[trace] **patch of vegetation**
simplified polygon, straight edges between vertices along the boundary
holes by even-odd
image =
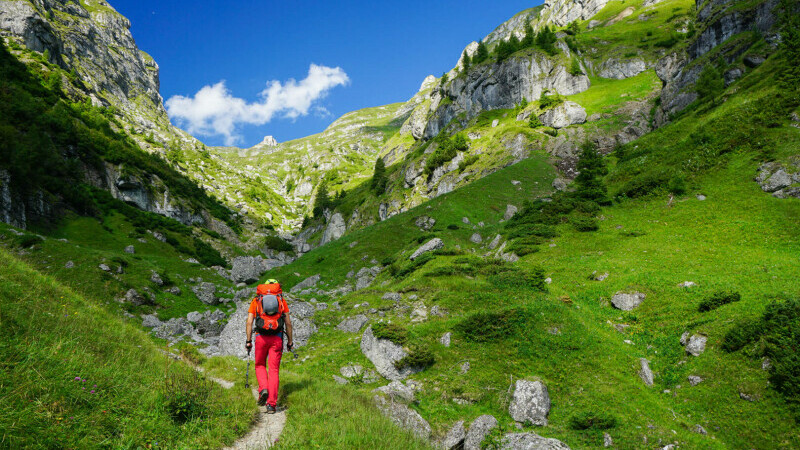
[[[293,252],[294,250],[291,244],[283,239],[279,236],[267,236],[264,240],[264,245],[269,248],[275,250],[279,252]]]
[[[546,291],[546,287],[544,270],[540,267],[534,266],[523,269],[518,269],[506,270],[493,275],[489,276],[487,281],[496,288],[505,289],[513,289],[518,288],[527,289],[531,289],[539,291]]]
[[[407,355],[394,363],[395,367],[400,370],[407,368],[423,369],[433,365],[435,362],[435,358],[432,352],[427,347],[420,345],[413,345],[408,351]]]
[[[710,296],[702,300],[698,308],[699,312],[705,312],[714,310],[726,304],[740,301],[741,297],[739,293],[734,291],[719,291],[714,293]]]
[[[398,278],[403,278],[412,273],[426,264],[436,257],[430,252],[421,255],[414,260],[399,268],[397,263],[392,264],[390,267],[390,272],[394,276]]]
[[[385,192],[388,179],[386,174],[386,170],[385,163],[381,157],[378,157],[375,163],[373,175],[371,182],[371,188],[373,192],[377,195],[381,195]]]
[[[409,337],[408,330],[400,325],[383,322],[380,322],[372,325],[372,331],[374,336],[379,339],[386,339],[398,345],[403,346],[408,342]]]
[[[468,144],[466,139],[463,134],[459,133],[452,137],[443,136],[436,139],[438,146],[436,150],[429,156],[426,162],[424,172],[429,179],[435,170],[451,160],[456,156],[458,151],[464,151],[468,149]]]
[[[524,308],[513,308],[502,311],[496,312],[483,311],[471,314],[463,319],[455,325],[454,330],[466,339],[470,341],[483,343],[501,340],[514,336],[521,336],[520,331],[528,327],[533,320],[532,316],[528,310]],[[486,298],[487,302],[497,300],[492,298]]]
[[[607,430],[616,427],[617,421],[614,416],[588,411],[583,411],[571,416],[569,420],[569,428],[575,430],[587,430],[591,429],[600,430]]]
[[[29,234],[24,234],[13,237],[13,244],[20,248],[26,249],[42,243],[43,239],[37,235]]]
[[[202,418],[207,412],[213,382],[206,380],[197,372],[191,373],[170,373],[165,379],[163,396],[166,410],[171,418],[179,425],[193,420]]]

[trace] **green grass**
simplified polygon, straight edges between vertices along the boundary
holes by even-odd
[[[586,109],[587,115],[599,113],[611,113],[625,102],[639,100],[645,98],[660,87],[661,83],[653,70],[648,70],[633,77],[620,80],[603,78],[590,76],[591,86],[588,90],[566,97],[570,100],[576,102]]]
[[[192,381],[195,375],[193,370],[164,356],[145,334],[111,314],[102,307],[14,258],[5,250],[0,249],[0,335],[0,355],[3,362],[0,372],[0,424],[3,445],[12,448],[84,448],[98,445],[117,448],[142,448],[152,446],[171,448],[219,447],[230,443],[248,428],[254,412],[251,394],[243,389],[225,390],[212,384],[204,387],[191,381],[190,388],[205,397],[195,410],[197,415],[182,423],[171,419],[165,381],[180,376]]]

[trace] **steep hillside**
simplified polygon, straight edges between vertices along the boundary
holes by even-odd
[[[268,272],[291,285],[320,274],[297,291],[319,310],[314,320],[321,327],[304,350],[308,358],[295,369],[338,380],[356,391],[380,390],[427,421],[398,422],[450,448],[465,439],[514,449],[517,442],[554,438],[573,448],[598,448],[610,443],[621,448],[674,446],[688,448],[791,448],[798,437],[796,391],[788,385],[800,372],[794,360],[799,343],[793,327],[800,291],[797,285],[800,203],[789,195],[797,185],[796,153],[800,139],[796,111],[800,102],[793,52],[786,48],[718,95],[704,100],[670,124],[616,150],[604,159],[609,171],[596,198],[613,197],[604,207],[582,199],[592,179],[580,178],[575,193],[552,194],[548,186],[554,174],[540,154],[312,251],[290,265]],[[438,250],[417,257],[417,248],[437,237],[443,244]],[[506,207],[539,197],[507,221]]]

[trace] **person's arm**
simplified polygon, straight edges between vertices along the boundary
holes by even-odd
[[[246,347],[248,351],[249,351],[252,346],[252,325],[254,318],[254,314],[250,313],[248,313],[248,317],[246,323]]]
[[[293,346],[293,332],[291,320],[289,314],[285,314],[285,324],[287,339],[287,347],[291,350]]]

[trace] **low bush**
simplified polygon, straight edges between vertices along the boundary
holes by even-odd
[[[294,249],[290,243],[278,236],[267,236],[264,240],[264,245],[269,248],[281,252],[293,252]]]
[[[163,394],[165,408],[172,419],[177,423],[182,424],[202,417],[207,410],[212,388],[212,382],[204,379],[199,373],[195,372],[190,374],[170,373],[165,379],[165,385]]]
[[[26,249],[42,243],[43,239],[37,235],[29,234],[23,234],[13,238],[13,243],[18,247]]]
[[[599,229],[599,225],[597,221],[591,217],[579,216],[575,216],[570,218],[570,223],[577,231],[584,232],[596,231]]]
[[[730,291],[719,291],[714,293],[710,296],[702,300],[698,308],[699,312],[704,312],[716,309],[726,304],[739,301],[742,299],[738,292]]]
[[[434,255],[430,253],[425,253],[409,263],[405,266],[398,269],[394,275],[398,278],[402,278],[412,273],[421,267],[429,262],[434,259]]]
[[[431,351],[421,345],[416,345],[410,348],[407,355],[394,363],[395,367],[399,370],[406,368],[410,368],[423,369],[432,365],[435,363],[435,357]]]
[[[580,412],[570,417],[568,427],[573,430],[587,430],[591,429],[600,430],[606,430],[616,427],[617,421],[615,417],[610,415],[606,415],[588,411]]]
[[[496,287],[504,289],[520,289],[518,288],[532,289],[540,291],[545,291],[546,287],[544,271],[541,267],[534,267],[525,270],[513,268],[512,270],[506,270],[490,276],[488,279],[489,283]]]
[[[515,336],[521,336],[520,331],[528,326],[533,319],[529,311],[522,308],[515,308],[499,312],[479,312],[468,316],[455,325],[454,330],[461,335],[467,340],[475,342],[489,342],[501,340]]]
[[[458,230],[460,228],[458,224],[449,224],[448,226],[447,224],[447,229],[452,230]]]
[[[379,339],[386,339],[398,345],[405,345],[409,339],[408,330],[397,324],[391,324],[383,322],[380,322],[372,325],[372,331],[374,336]]]

